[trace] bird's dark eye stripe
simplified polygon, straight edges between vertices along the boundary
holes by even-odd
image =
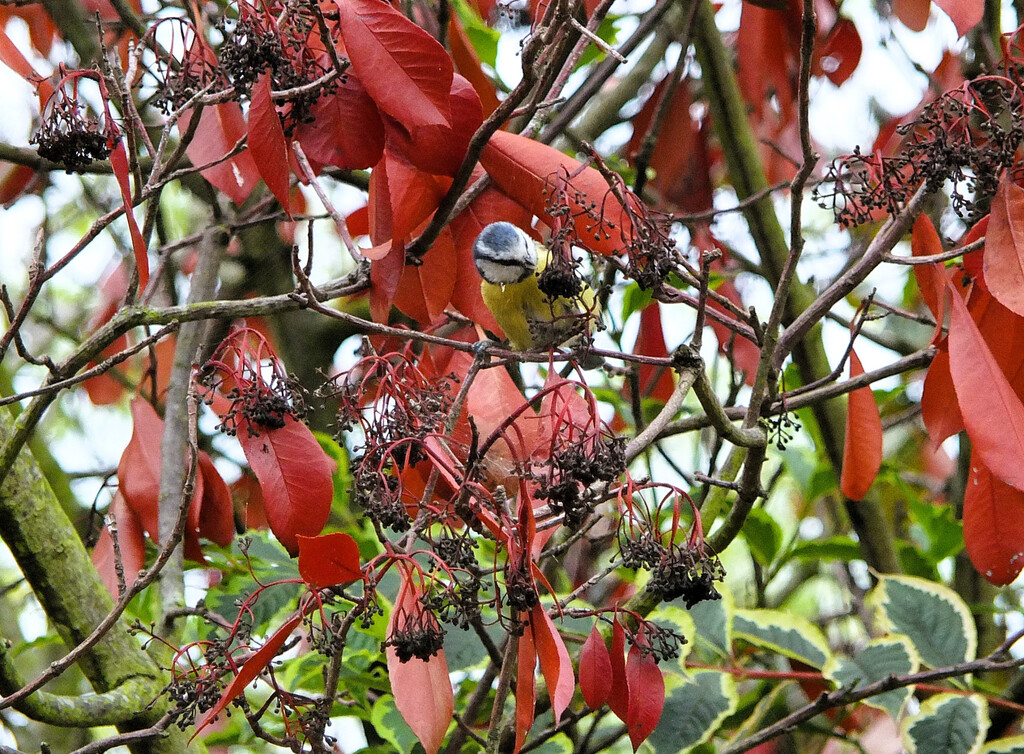
[[[478,258],[500,266],[513,267],[523,266],[526,262],[526,260],[516,258],[500,257],[494,257],[486,254],[477,252],[476,257]]]

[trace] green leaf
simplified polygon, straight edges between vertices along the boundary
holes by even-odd
[[[945,586],[914,577],[883,575],[870,598],[877,610],[883,626],[890,632],[904,634],[910,637],[924,665],[937,668],[975,659],[977,644],[976,629],[967,605],[954,591]]]
[[[611,47],[615,47],[619,29],[617,23],[620,17],[615,15],[607,15],[599,26],[596,32],[597,36]],[[585,67],[596,61],[605,57],[605,53],[592,43],[586,48],[577,65],[577,70]]]
[[[824,667],[824,675],[842,687],[857,689],[887,678],[891,675],[904,675],[916,672],[919,668],[919,658],[909,638],[900,635],[871,641],[852,658],[835,658]],[[898,718],[914,689],[909,687],[892,690],[864,700],[865,704],[886,711],[894,718]]]
[[[981,749],[981,754],[1024,754],[1024,735],[1020,735],[1012,737],[996,740],[988,743]]]
[[[482,664],[488,657],[487,652],[476,632],[471,630],[463,630],[456,627],[446,627],[444,639],[444,647],[445,657],[450,671],[468,670]],[[487,626],[487,631],[496,645],[501,643],[503,633],[497,624],[492,624]]]
[[[688,612],[695,626],[696,649],[705,659],[712,660],[728,657],[731,651],[734,602],[730,591],[723,586],[718,587],[723,599],[717,600],[706,600],[691,607]]]
[[[971,754],[978,752],[983,743],[989,723],[987,716],[987,704],[984,698],[978,695],[964,696],[943,693],[932,697],[922,703],[920,713],[903,721],[903,740],[910,754]]]
[[[622,305],[622,322],[625,322],[633,314],[643,309],[653,300],[652,291],[641,289],[639,285],[635,283],[631,283],[625,290],[623,294]]]
[[[457,0],[454,4],[455,9],[466,30],[468,38],[481,61],[494,69],[496,63],[497,49],[500,32],[488,26],[471,6],[463,0]]]
[[[840,561],[849,562],[854,560],[863,559],[859,543],[846,536],[839,535],[817,540],[798,542],[790,552],[790,556],[801,560],[814,561]]]
[[[700,671],[694,673],[691,678],[673,689],[667,697],[661,719],[648,740],[657,754],[680,754],[708,740],[726,717],[736,710],[737,696],[734,679],[728,674],[715,671]]]
[[[909,509],[912,525],[910,534],[933,565],[945,559],[957,555],[964,547],[963,524],[954,518],[952,505],[937,505],[921,499],[911,499]]]
[[[783,536],[782,529],[770,514],[762,508],[757,508],[751,511],[743,525],[742,533],[753,556],[761,566],[769,566],[777,555],[782,544]]]
[[[818,627],[802,616],[774,610],[737,610],[733,622],[734,637],[745,640],[756,646],[777,652],[817,668],[823,667],[831,656],[828,643]]]
[[[940,581],[939,576],[935,566],[927,556],[912,543],[901,539],[896,539],[896,547],[902,573],[928,581]]]

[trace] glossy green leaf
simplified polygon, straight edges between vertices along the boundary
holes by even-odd
[[[838,535],[818,540],[799,542],[794,546],[790,553],[790,557],[802,560],[815,561],[848,561],[863,559],[859,544],[851,538],[843,535]]]
[[[775,610],[737,610],[732,624],[735,639],[742,639],[758,647],[779,653],[818,668],[823,667],[831,656],[828,643],[818,627],[802,616]]]
[[[919,668],[920,661],[910,640],[904,636],[894,636],[872,641],[851,658],[835,658],[826,665],[823,673],[841,687],[856,689],[882,680],[894,674],[904,675],[916,672]],[[865,700],[865,704],[884,710],[897,719],[914,690],[910,686],[883,693]]]
[[[912,640],[923,664],[932,667],[941,667],[975,659],[977,636],[975,626],[968,607],[960,597],[948,587],[914,577],[885,575],[872,593],[871,600],[877,608],[884,627],[893,633],[905,634]]]
[[[782,529],[770,514],[762,508],[757,508],[751,511],[743,525],[742,533],[755,559],[763,566],[768,566],[776,557],[782,544],[783,537]]]
[[[955,519],[952,506],[941,504],[936,504],[926,500],[912,499],[909,505],[909,511],[912,524],[911,534],[929,560],[934,564],[959,553],[964,547],[963,524]]]
[[[923,702],[919,713],[905,720],[902,727],[904,743],[910,754],[973,754],[981,749],[989,723],[987,715],[987,704],[984,698],[978,695],[965,696],[943,693],[932,697]]]
[[[667,698],[660,722],[648,740],[657,754],[680,754],[708,740],[726,717],[733,713],[737,706],[737,696],[734,679],[728,674],[715,671],[698,671],[683,683],[672,690]]]

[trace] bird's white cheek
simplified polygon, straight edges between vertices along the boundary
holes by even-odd
[[[520,265],[506,265],[498,264],[486,259],[477,258],[475,261],[478,271],[483,279],[492,284],[502,286],[513,284],[525,278],[530,272]]]

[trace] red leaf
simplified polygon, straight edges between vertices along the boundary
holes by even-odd
[[[263,530],[269,529],[262,491],[258,481],[252,471],[244,470],[240,478],[231,485],[232,498],[236,500],[244,530],[256,529]]]
[[[964,424],[957,401],[950,370],[948,346],[944,341],[930,365],[925,379],[921,401],[922,418],[933,445],[937,447],[946,439],[964,429]]]
[[[569,705],[575,689],[575,681],[571,660],[563,641],[549,616],[540,604],[535,604],[531,612],[531,625],[542,672],[551,695],[552,708],[556,725],[560,720],[561,715]]]
[[[203,177],[215,187],[226,194],[236,205],[240,205],[246,200],[258,181],[259,175],[251,154],[246,150],[227,159],[223,159],[246,134],[246,126],[240,105],[235,101],[204,107],[193,138],[186,149],[186,153],[193,165],[200,167],[214,162],[218,163],[200,171]],[[190,110],[183,114],[179,122],[179,131],[184,134],[188,131],[194,112]]]
[[[966,253],[962,258],[963,269],[977,282],[987,289],[987,284],[984,278],[984,245],[981,249]],[[990,215],[986,215],[973,226],[961,239],[961,244],[965,245],[987,237],[988,227],[990,220]]]
[[[965,489],[963,518],[965,543],[968,554],[978,572],[995,585],[1002,586],[1011,583],[1024,567],[1024,492],[1000,482],[972,452],[970,475]]]
[[[860,61],[862,50],[862,41],[853,21],[846,18],[839,18],[823,42],[820,42],[815,51],[813,74],[825,75],[834,86],[841,86],[853,73]]]
[[[139,519],[126,504],[119,491],[114,497],[109,511],[117,528],[118,548],[121,554],[123,571],[126,585],[130,587],[136,576],[145,565],[145,542],[144,533]],[[91,554],[91,560],[99,573],[107,590],[116,601],[118,597],[118,583],[115,565],[115,554],[112,537],[108,528],[104,527]]]
[[[450,94],[453,72],[452,61],[442,46],[431,36],[389,5],[379,0],[337,0],[341,22],[341,33],[354,70],[379,108],[410,129],[426,125],[451,125]]]
[[[0,61],[36,88],[42,106],[54,93],[52,84],[44,77],[39,75],[8,36],[4,28],[0,25]]]
[[[401,153],[407,161],[424,172],[439,175],[454,176],[465,157],[470,140],[482,122],[483,118],[480,100],[476,92],[464,77],[455,74],[452,81],[451,102],[452,125],[420,126],[409,131],[393,120],[388,119],[388,143],[390,148]]]
[[[145,289],[149,279],[149,265],[146,245],[133,213],[133,204],[131,190],[129,182],[129,166],[123,143],[119,139],[114,146],[109,157],[112,170],[117,180],[123,202],[125,216],[129,229],[132,242],[134,256],[139,275],[139,287],[140,291]]]
[[[392,226],[390,238],[397,242],[404,242],[406,238],[434,212],[451,182],[447,179],[434,176],[419,170],[403,158],[399,152],[386,148],[382,162],[374,169],[374,174],[382,169],[386,171],[387,188],[392,216]]]
[[[918,32],[923,31],[927,25],[930,10],[931,0],[893,0],[892,6],[893,12],[902,23],[913,31]]]
[[[935,4],[944,11],[954,24],[960,38],[982,21],[984,10],[984,0],[935,0]]]
[[[124,383],[113,376],[112,371],[123,371],[123,365],[119,365],[103,373],[90,378],[84,382],[84,386],[91,402],[96,406],[105,405],[112,405],[120,400],[126,389]],[[97,361],[90,362],[88,366],[93,368],[100,361],[115,355],[128,347],[128,339],[126,335],[122,335],[101,351]]]
[[[327,521],[333,496],[333,486],[331,462],[306,425],[287,415],[284,427],[273,429],[258,426],[258,436],[250,436],[249,422],[242,418],[237,419],[237,436],[250,467],[258,479],[262,489],[267,518],[271,530],[293,556],[299,551],[298,535],[314,536],[320,533]]]
[[[36,174],[31,167],[0,161],[0,206],[7,207],[20,197],[32,182]]]
[[[337,532],[314,537],[298,536],[299,547],[298,566],[300,575],[306,583],[315,588],[351,583],[362,578],[358,545],[352,537],[346,533]]]
[[[247,685],[256,679],[277,653],[295,628],[302,622],[302,614],[298,613],[291,618],[266,640],[262,647],[250,656],[245,662],[237,675],[225,689],[217,704],[203,715],[197,722],[193,739],[197,735],[244,690]]]
[[[633,354],[657,357],[669,356],[663,334],[660,308],[656,302],[652,302],[642,310],[637,338],[633,348]],[[674,391],[673,370],[669,367],[659,367],[648,364],[641,364],[638,371],[640,394],[663,402],[667,401]]]
[[[610,689],[609,681],[612,677],[612,666],[609,652],[602,635],[596,623],[581,650],[579,662],[579,684],[585,702],[592,710],[596,710],[609,701]]]
[[[844,495],[851,500],[861,500],[868,492],[881,466],[883,433],[879,411],[871,388],[866,386],[848,393],[848,407],[843,461],[840,486]],[[855,351],[851,350],[849,375],[852,379],[864,373],[863,367]]]
[[[118,468],[119,489],[130,509],[135,513],[143,527],[154,542],[159,542],[159,498],[164,422],[156,413],[150,403],[141,398],[135,398],[131,403],[131,412],[133,420],[133,432],[132,437],[120,460]],[[189,508],[183,537],[185,557],[196,562],[204,562],[198,538],[201,502],[205,493],[202,473],[197,473],[193,497]]]
[[[537,660],[533,629],[531,625],[523,633],[518,642],[516,700],[516,740],[514,752],[519,752],[534,722],[535,714],[535,682],[534,673]]]
[[[1013,182],[1007,170],[1001,177],[997,191],[992,201],[983,261],[984,277],[990,292],[1001,304],[1019,315],[1024,315],[1024,216],[1024,191]]]
[[[737,80],[744,98],[752,106],[757,122],[762,123],[771,97],[775,95],[778,111],[782,113],[792,112],[795,100],[795,90],[790,75],[798,61],[800,28],[798,6],[790,0],[780,0],[775,10],[744,3],[737,35]]]
[[[386,647],[388,673],[396,706],[403,718],[418,738],[427,754],[436,754],[452,719],[454,708],[454,698],[443,648],[427,662],[415,657],[403,663],[398,658],[392,645]],[[392,636],[395,630],[401,630],[409,618],[422,614],[423,607],[419,600],[419,590],[404,569],[400,570],[401,584],[394,608],[389,619],[387,636]]]
[[[128,445],[122,455],[118,467],[119,489],[130,509],[135,513],[145,530],[155,542],[159,539],[158,508],[163,422],[149,403],[141,398],[134,398],[130,405],[133,423],[133,433]]]
[[[651,652],[642,653],[640,645],[642,634],[642,629],[629,653],[626,672],[630,698],[627,726],[634,753],[643,741],[651,734],[661,718],[665,700],[665,688],[663,676]]]
[[[393,302],[398,309],[411,318],[425,325],[434,324],[444,316],[444,312],[450,303],[455,287],[457,277],[451,273],[457,264],[451,232],[446,228],[422,258],[422,264],[405,264]]]
[[[656,173],[649,183],[657,189],[663,199],[677,206],[683,212],[690,213],[708,211],[713,205],[713,184],[710,174],[710,164],[706,140],[707,129],[693,119],[691,112],[692,101],[689,80],[680,81],[669,104],[655,147],[650,156],[649,166]],[[628,155],[634,160],[661,104],[668,79],[659,84],[633,120],[633,135],[628,146]]]
[[[350,71],[335,92],[321,96],[311,108],[312,122],[299,124],[294,134],[313,166],[332,165],[341,169],[362,169],[372,167],[382,158],[384,146],[384,127],[379,111],[356,75]]]
[[[632,225],[624,209],[611,192],[608,184],[600,172],[593,168],[586,167],[552,147],[516,134],[499,131],[493,135],[484,149],[480,161],[497,186],[506,194],[549,224],[553,222],[548,212],[547,203],[554,185],[560,174],[573,176],[570,180],[572,187],[568,199],[571,206],[574,225],[581,245],[596,253],[611,254],[621,253],[626,242],[632,239]],[[595,229],[595,220],[587,215],[592,202],[603,209],[602,217],[610,237]]]
[[[730,355],[737,370],[743,372],[745,382],[749,385],[753,385],[760,357],[760,350],[756,344],[744,337],[735,333],[724,324],[709,317],[708,322],[715,333],[719,346],[719,352],[725,355]],[[738,291],[731,280],[726,279],[717,287],[716,291],[743,308],[743,303]],[[725,308],[709,298],[708,306],[725,313]]]
[[[219,473],[209,455],[201,451],[199,455],[199,472],[202,476],[203,484],[203,493],[199,511],[198,526],[200,535],[221,546],[226,546],[230,544],[235,534],[233,501],[230,489]]]
[[[623,722],[629,724],[630,690],[627,677],[625,655],[625,634],[617,616],[614,621],[610,654],[611,671],[608,695],[608,704],[613,713]]]
[[[449,39],[453,61],[458,72],[469,81],[479,98],[481,104],[483,116],[487,117],[496,109],[499,103],[494,84],[488,76],[483,72],[481,62],[457,13],[453,13],[450,18],[449,27]]]
[[[912,267],[923,300],[935,319],[941,319],[942,315],[940,310],[941,298],[945,290],[943,278],[945,274],[940,264],[923,265],[919,264]],[[910,247],[914,256],[930,256],[944,252],[940,238],[930,218],[922,213],[914,222]]]
[[[260,74],[252,89],[249,115],[247,144],[255,162],[257,170],[286,213],[290,214],[290,198],[288,148],[281,123],[271,97],[271,73],[265,72]]]
[[[1024,489],[1024,464],[1020,463],[1024,455],[1024,407],[1010,385],[956,290],[950,285],[952,304],[949,334],[948,338],[951,374],[961,412],[969,435],[981,461],[1001,480],[1019,489]]]

